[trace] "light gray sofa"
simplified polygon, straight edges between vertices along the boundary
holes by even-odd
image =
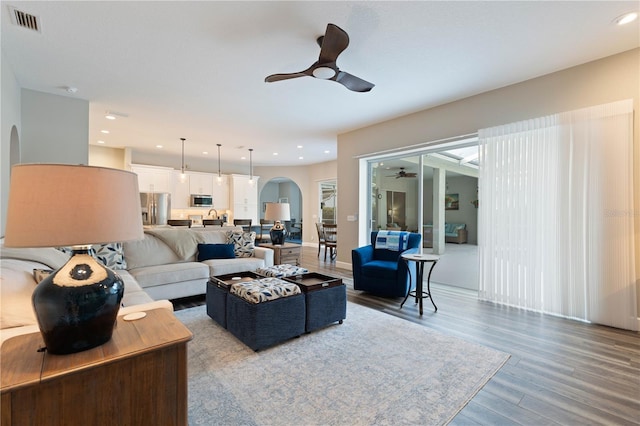
[[[226,244],[229,231],[239,232],[235,227],[225,227],[214,230],[204,228],[188,229],[146,230],[142,240],[124,243],[118,247],[123,251],[116,254],[117,266],[109,265],[125,282],[125,290],[119,315],[159,308],[173,309],[172,303],[168,300],[206,293],[206,284],[210,276],[245,271],[273,265],[273,250],[259,247],[249,250],[251,257],[238,257],[231,259],[213,259],[197,262],[198,244]],[[59,269],[68,259],[70,255],[53,248],[35,248],[25,249],[5,248],[0,239],[0,343],[13,336],[39,331],[30,298],[37,284],[33,273],[34,269]]]
[[[206,284],[211,276],[256,270],[264,267],[273,266],[273,250],[261,247],[257,247],[247,250],[253,254],[249,257],[237,257],[230,259],[213,259],[197,262],[198,244],[226,244],[230,233],[242,234],[242,227],[186,228],[157,228],[145,229],[144,239],[124,243],[123,247],[127,270],[147,293],[154,299],[173,299],[197,295],[206,293]]]
[[[69,255],[53,248],[37,248],[23,249],[7,248],[0,244],[0,343],[15,336],[39,331],[31,300],[32,294],[37,284],[33,273],[33,269],[57,269],[64,265],[68,259]],[[117,315],[125,315],[132,312],[143,311],[159,308],[164,308],[173,311],[173,304],[167,300],[159,300],[155,301],[141,288],[133,277],[125,270],[116,270],[125,283],[125,290],[122,302],[123,306]]]

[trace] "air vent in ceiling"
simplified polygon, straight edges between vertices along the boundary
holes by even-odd
[[[33,31],[40,32],[41,27],[40,26],[39,18],[37,16],[24,12],[13,7],[9,7],[10,11],[11,20],[13,24]]]

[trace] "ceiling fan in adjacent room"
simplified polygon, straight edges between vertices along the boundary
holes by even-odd
[[[404,167],[400,167],[400,169],[396,174],[386,177],[395,177],[396,179],[401,178],[414,178],[418,175],[414,172],[406,172]]]
[[[321,79],[334,81],[344,85],[347,89],[358,92],[369,92],[375,85],[360,78],[340,70],[336,63],[338,56],[346,49],[349,44],[349,38],[346,32],[334,24],[328,23],[325,34],[326,35],[318,37],[317,42],[321,48],[319,58],[316,62],[307,69],[299,72],[282,74],[273,74],[265,78],[265,82],[275,82],[295,78],[307,76]]]

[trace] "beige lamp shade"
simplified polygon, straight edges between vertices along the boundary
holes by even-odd
[[[290,205],[287,203],[267,203],[265,213],[265,220],[272,221],[286,221],[290,220]]]
[[[115,169],[78,165],[50,164],[22,164],[12,167],[5,237],[5,245],[9,247],[50,247],[83,245],[129,241],[143,238],[143,229],[137,175],[131,172]]]

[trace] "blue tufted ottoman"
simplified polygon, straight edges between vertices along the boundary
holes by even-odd
[[[306,313],[305,324],[305,331],[309,332],[328,325],[334,322],[342,323],[346,316],[346,287],[340,278],[336,278],[316,273],[308,273],[286,278],[284,280],[294,283],[300,287],[305,296]]]
[[[258,351],[294,337],[302,335],[305,331],[305,296],[300,291],[299,287],[278,278],[263,278],[253,281],[235,283],[231,286],[226,305],[226,320],[227,330],[237,338],[252,349]]]

